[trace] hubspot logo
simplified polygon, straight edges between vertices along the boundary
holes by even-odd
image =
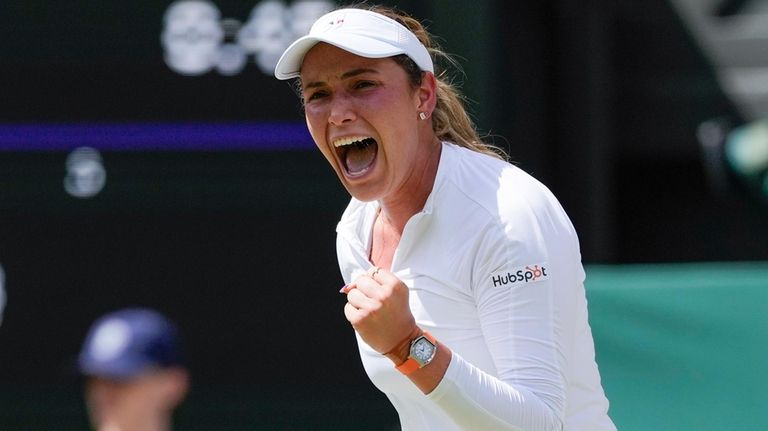
[[[536,265],[529,265],[522,268],[502,273],[492,274],[491,279],[494,287],[498,287],[512,284],[537,282],[549,277],[545,265]]]

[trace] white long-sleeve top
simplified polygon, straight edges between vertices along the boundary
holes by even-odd
[[[406,377],[397,371],[389,359],[372,350],[358,335],[357,340],[364,368],[375,386],[386,394],[398,413],[403,431],[557,430],[580,431],[616,430],[607,414],[608,404],[601,385],[587,313],[578,238],[566,214],[549,190],[525,172],[505,162],[444,142],[436,180],[422,211],[411,218],[405,226],[390,270],[409,287],[410,308],[418,324],[454,352],[444,378],[430,394],[425,395]],[[337,255],[343,277],[348,284],[372,266],[368,258],[373,224],[379,207],[378,202],[363,202],[352,199],[337,227]]]

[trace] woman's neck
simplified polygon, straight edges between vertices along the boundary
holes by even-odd
[[[426,202],[433,188],[437,173],[442,149],[442,144],[435,138],[426,157],[421,169],[414,169],[413,174],[397,194],[380,199],[380,211],[378,217],[383,219],[386,225],[395,231],[398,235],[402,234],[405,225],[412,216],[422,211]]]

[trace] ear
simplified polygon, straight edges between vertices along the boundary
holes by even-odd
[[[189,375],[186,369],[178,367],[176,367],[165,370],[164,399],[165,405],[170,409],[177,407],[185,398],[188,392],[190,383]]]
[[[422,82],[416,91],[417,98],[416,102],[417,104],[416,108],[418,112],[424,112],[429,118],[434,110],[437,102],[437,82],[436,78],[432,72],[423,72]]]

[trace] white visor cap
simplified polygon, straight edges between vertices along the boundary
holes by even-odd
[[[282,55],[275,68],[275,75],[280,81],[298,77],[306,53],[319,42],[325,42],[356,55],[368,58],[382,58],[405,54],[409,57],[424,71],[434,72],[432,60],[427,49],[411,31],[393,19],[371,11],[360,9],[339,9],[322,16],[312,25],[309,34],[298,39],[289,46]]]

